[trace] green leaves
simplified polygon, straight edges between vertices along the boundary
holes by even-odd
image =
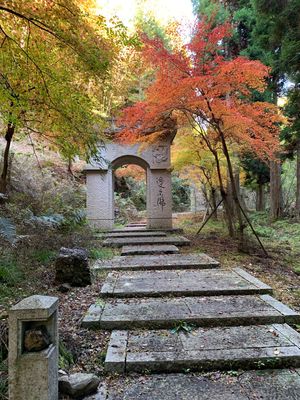
[[[103,90],[115,92],[114,86],[105,87],[119,60],[120,54],[125,47],[136,46],[138,41],[135,35],[129,35],[126,28],[120,20],[113,20],[108,23],[104,17],[95,15],[91,12],[92,2],[82,2],[78,0],[65,0],[54,2],[47,0],[30,2],[23,0],[16,2],[4,0],[0,10],[1,21],[0,34],[0,72],[0,113],[4,123],[11,122],[21,132],[31,136],[31,140],[45,140],[53,147],[59,150],[66,159],[72,159],[76,154],[87,159],[97,151],[97,143],[105,139],[104,130],[106,126],[105,118],[108,108],[101,94]]]
[[[176,334],[181,333],[179,332],[190,333],[195,329],[195,326],[193,324],[189,324],[185,321],[179,321],[177,325],[171,330],[171,333]]]

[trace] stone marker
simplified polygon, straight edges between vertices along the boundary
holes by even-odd
[[[86,286],[91,284],[91,279],[89,267],[88,262],[88,254],[85,249],[77,248],[66,248],[62,247],[58,256],[55,262],[55,266],[56,272],[55,279],[56,283],[68,283],[74,286]]]
[[[179,246],[190,245],[190,241],[187,239],[181,236],[156,237],[150,237],[137,237],[115,238],[109,238],[103,241],[103,246],[117,247],[121,247],[125,245],[148,245],[146,244],[153,245],[172,245]]]
[[[92,305],[86,315],[82,322],[83,327],[101,328],[106,330],[119,329],[148,328],[172,328],[180,321],[199,326],[220,326],[261,324],[266,323],[284,323],[286,322],[295,324],[300,323],[300,315],[280,302],[268,295],[256,296],[227,296],[164,298],[159,299],[155,298],[137,299],[109,299],[101,304]]]
[[[109,384],[103,386],[97,396],[85,400],[179,400],[286,400],[299,400],[300,386],[300,370],[284,370],[249,371],[238,373],[238,376],[232,376],[218,372],[211,375],[204,376],[197,374],[184,374],[142,375],[144,377],[128,376],[125,381],[121,378],[110,380]]]
[[[174,254],[179,253],[179,248],[174,245],[139,245],[133,246],[123,246],[121,251],[121,255],[123,256],[130,255],[143,255],[150,254],[148,255],[155,254]]]
[[[13,400],[58,400],[58,346],[57,313],[58,299],[54,297],[35,295],[23,300],[11,308],[9,312],[9,354],[8,358],[9,366],[9,398]],[[36,346],[39,341],[41,345],[41,339],[37,331],[46,330],[49,338],[48,346],[42,350],[38,351]],[[30,343],[34,346],[30,348],[31,352],[25,351],[28,346],[28,336],[26,340],[26,332],[36,332],[32,337]]]
[[[154,270],[175,269],[198,269],[216,268],[220,266],[219,262],[203,253],[196,254],[165,254],[151,255],[129,256],[117,256],[109,260],[97,260],[92,267],[94,271],[109,270],[149,270],[156,269]]]
[[[275,368],[287,366],[300,367],[300,334],[285,324],[274,324],[272,325],[242,326],[206,328],[198,328],[189,333],[185,332],[175,333],[169,330],[147,331],[113,331],[109,344],[105,364],[106,371],[119,373],[148,371],[149,372],[180,372],[187,368],[192,371],[201,370],[252,369],[261,364],[265,367]]]
[[[161,297],[169,295],[178,296],[202,296],[225,295],[252,294],[265,294],[272,293],[272,288],[241,269],[237,268],[230,271],[218,269],[208,270],[179,270],[145,271],[119,272],[109,273],[100,292],[102,296],[122,297]]]

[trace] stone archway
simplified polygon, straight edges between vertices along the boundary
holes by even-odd
[[[105,149],[101,149],[100,157],[103,161],[100,163],[94,160],[86,166],[87,188],[87,217],[90,225],[97,228],[104,229],[112,229],[114,225],[114,197],[113,170],[118,167],[125,164],[135,164],[140,166],[145,169],[146,173],[147,191],[147,224],[148,228],[164,229],[168,228],[172,228],[172,204],[170,150],[172,139],[168,140],[145,147],[144,149],[141,144],[129,145],[123,145],[116,143],[110,143],[106,145]]]

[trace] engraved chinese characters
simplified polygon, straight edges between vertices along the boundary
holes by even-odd
[[[157,202],[157,206],[161,207],[162,212],[163,210],[166,205],[165,199],[164,198],[163,189],[166,188],[162,185],[164,184],[163,177],[159,176],[161,177],[156,178],[156,182],[158,186],[159,190],[158,189]]]

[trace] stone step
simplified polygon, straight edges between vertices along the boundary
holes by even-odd
[[[219,373],[210,375],[190,374],[169,374],[134,376],[127,376],[125,381],[123,377],[117,377],[101,385],[101,389],[96,397],[90,397],[85,400],[187,400],[300,400],[300,369],[279,369],[277,370],[251,371],[245,371],[232,375]]]
[[[126,232],[115,232],[109,233],[104,236],[107,238],[128,238],[135,237],[133,238],[148,237],[164,237],[167,235],[166,232],[160,231],[154,231],[150,232],[140,231],[133,232],[129,231],[124,231]]]
[[[141,255],[166,254],[175,254],[179,253],[179,248],[174,245],[129,245],[127,246],[123,246],[121,251],[121,255],[124,256]]]
[[[121,247],[125,245],[169,245],[182,246],[191,244],[189,240],[181,236],[156,237],[151,237],[147,236],[145,237],[137,237],[115,238],[109,238],[104,240],[103,243],[104,246],[117,247]]]
[[[101,296],[122,297],[161,297],[170,295],[175,296],[203,296],[226,295],[251,294],[264,294],[273,293],[270,287],[240,268],[231,270],[214,269],[198,270],[173,270],[153,271],[111,272],[108,275],[101,290]]]
[[[141,232],[139,231],[148,232],[153,232],[160,231],[163,229],[164,232],[173,233],[183,233],[183,229],[181,228],[159,228],[161,229],[156,228],[136,227],[126,227],[122,228],[116,228],[106,232],[108,233],[121,232]]]
[[[147,225],[147,223],[145,222],[133,222],[128,224],[127,223],[126,227],[146,227]]]
[[[300,323],[300,315],[274,298],[268,295],[248,295],[244,296],[191,297],[177,298],[169,298],[123,299],[112,299],[105,301],[100,301],[90,307],[82,322],[82,326],[88,328],[100,328],[106,330],[118,329],[155,328],[172,328],[180,321],[199,326],[215,326],[248,325],[279,323],[291,323],[295,324]]]
[[[119,373],[132,372],[183,372],[186,368],[190,371],[246,369],[258,368],[300,367],[300,334],[286,324],[273,324],[271,325],[243,326],[204,328],[198,328],[189,333],[173,333],[169,330],[143,331],[112,331],[105,362],[105,368],[107,372]]]
[[[180,269],[193,269],[200,268],[198,269],[216,268],[220,265],[217,261],[205,254],[201,253],[196,253],[194,254],[167,254],[132,256],[117,256],[109,260],[97,260],[92,267],[94,271],[111,270],[151,270]]]

